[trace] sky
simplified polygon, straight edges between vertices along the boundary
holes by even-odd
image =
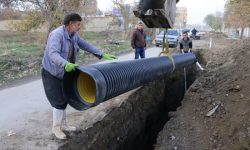
[[[187,24],[203,24],[203,21],[206,16],[207,15],[213,13],[213,14],[218,11],[223,12],[224,12],[224,10],[225,0],[181,0],[179,1],[181,2],[177,3],[177,7],[187,7],[187,14],[188,12],[187,20]]]
[[[203,21],[207,14],[215,13],[217,11],[224,12],[224,8],[225,0],[180,0],[178,4],[177,2],[177,7],[187,7],[188,14],[187,19],[187,24],[204,24],[204,22]],[[112,8],[112,4],[111,0],[97,0],[98,4],[98,8],[104,11],[113,9]],[[131,3],[134,1],[132,0],[125,0],[125,3]]]
[[[103,11],[110,10],[112,9],[112,0],[97,0],[98,5],[97,3],[99,9]],[[134,0],[124,0],[126,4],[127,3],[132,3],[133,1]],[[140,0],[136,0],[134,1],[139,1]]]

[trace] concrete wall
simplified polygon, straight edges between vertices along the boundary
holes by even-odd
[[[11,26],[11,23],[16,23],[21,21],[19,20],[1,20],[0,23],[0,30],[13,30]],[[35,31],[36,32],[47,32],[48,28],[48,25],[45,23],[43,26],[42,24],[40,28],[39,26],[39,28],[35,30],[31,30],[31,32]]]
[[[185,28],[185,26],[187,22],[187,8],[185,7],[177,7],[176,11],[175,26],[179,28]]]
[[[11,20],[1,20],[0,23],[0,30],[9,30],[8,25],[9,24],[11,23]]]
[[[236,38],[238,38],[238,36],[242,35],[241,34],[241,28],[238,28],[237,30],[239,31],[239,35],[237,36],[236,34],[236,30],[237,29],[232,28],[228,28],[223,31],[227,33],[229,37]],[[247,38],[250,37],[250,28],[245,28],[244,30],[243,37]]]
[[[112,31],[120,31],[118,20],[119,19],[111,16],[99,17],[95,17],[95,16],[93,17],[87,17],[87,23],[85,25],[85,31],[99,32],[111,30]],[[19,20],[2,20],[4,21],[0,21],[0,30],[11,30],[8,27],[11,21],[17,22]],[[41,27],[34,31],[42,32],[46,32],[47,30],[47,25],[45,24],[41,26]]]
[[[246,37],[250,37],[250,28],[245,28],[243,36]]]
[[[107,16],[103,17],[88,17],[87,20],[87,24],[85,26],[85,31],[100,32],[110,30],[115,31],[119,31],[119,26],[117,18],[115,18],[110,16]]]

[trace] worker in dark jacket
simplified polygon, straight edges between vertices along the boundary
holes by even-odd
[[[185,53],[192,52],[192,40],[188,37],[188,33],[186,32],[183,33],[183,38],[180,43],[180,49],[182,53]]]
[[[140,21],[137,25],[135,30],[132,35],[131,44],[132,49],[135,53],[135,59],[138,59],[140,55],[141,58],[145,58],[146,41],[146,35],[143,29],[144,27],[143,23],[141,22]]]
[[[193,39],[197,38],[196,37],[196,35],[198,31],[194,28],[191,30]]]
[[[180,49],[181,53],[192,53],[192,46],[193,46],[192,44],[192,40],[188,37],[188,33],[186,32],[183,33],[183,38],[180,43]],[[204,70],[204,69],[197,60],[196,64],[197,66],[200,70]]]

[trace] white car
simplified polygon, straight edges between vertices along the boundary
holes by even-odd
[[[178,46],[179,36],[179,35],[178,31],[173,29],[169,29],[167,34],[166,37],[167,39],[168,37],[168,43],[169,47],[174,47],[174,48]],[[156,47],[159,47],[161,44],[162,46],[164,34],[165,31],[161,31],[159,35],[157,35],[155,39],[155,43]]]

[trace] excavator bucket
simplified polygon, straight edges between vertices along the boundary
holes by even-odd
[[[137,9],[133,11],[135,16],[141,19],[148,28],[171,28],[174,26],[176,11],[176,3],[180,0],[140,0],[139,5],[138,3]]]

